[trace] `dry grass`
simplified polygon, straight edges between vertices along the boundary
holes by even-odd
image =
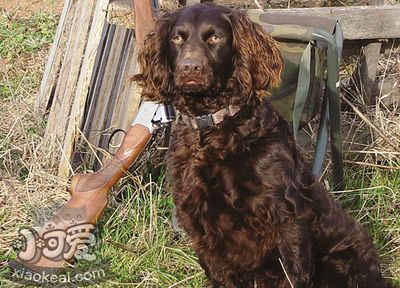
[[[342,122],[347,132],[344,138],[344,145],[348,151],[345,151],[345,158],[349,161],[360,159],[365,163],[380,165],[380,164],[398,166],[400,153],[400,92],[399,88],[400,82],[400,41],[394,41],[387,51],[379,58],[378,74],[378,88],[375,105],[366,105],[363,93],[364,89],[356,86],[353,90],[350,87],[355,85],[352,77],[344,71],[343,76],[342,95],[343,103],[348,106],[342,114]],[[353,151],[353,147],[359,148]],[[361,159],[359,154],[364,155]]]
[[[48,217],[45,212],[49,209],[41,209],[59,203],[66,198],[64,181],[53,176],[54,171],[46,163],[47,154],[42,139],[44,124],[43,119],[34,113],[33,108],[39,84],[44,63],[47,55],[47,51],[51,44],[57,22],[57,17],[50,14],[37,13],[28,17],[22,16],[16,12],[0,12],[0,69],[1,73],[0,86],[0,111],[1,115],[0,130],[0,219],[1,226],[0,247],[0,267],[4,266],[6,258],[12,253],[11,244],[16,235],[16,229],[22,225],[31,225],[39,219],[43,220]]]

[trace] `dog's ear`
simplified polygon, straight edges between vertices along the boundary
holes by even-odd
[[[268,90],[279,85],[280,81],[280,77],[283,67],[283,59],[276,41],[263,30],[261,26],[252,22],[243,12],[232,11],[228,16],[231,23],[233,36],[234,62],[233,80],[238,84],[243,92],[248,97],[253,91],[257,97],[261,99],[267,95]]]
[[[136,81],[143,87],[142,96],[147,100],[159,102],[168,102],[167,96],[171,88],[170,85],[170,69],[168,63],[168,36],[174,21],[174,14],[167,11],[155,20],[153,30],[146,35],[142,46],[138,54],[138,60],[141,72],[133,76],[132,80]]]

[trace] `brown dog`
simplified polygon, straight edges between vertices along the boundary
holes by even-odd
[[[283,61],[276,42],[257,25],[251,22],[244,14],[217,5],[196,5],[163,15],[156,21],[154,30],[147,36],[139,55],[142,72],[134,77],[143,87],[143,95],[149,100],[174,104],[182,115],[177,124],[169,152],[169,172],[174,185],[174,196],[179,221],[191,239],[201,264],[214,287],[337,287],[382,288],[387,287],[382,277],[377,253],[367,232],[339,206],[325,189],[310,174],[297,150],[290,127],[275,111],[265,97],[269,89],[279,84]]]

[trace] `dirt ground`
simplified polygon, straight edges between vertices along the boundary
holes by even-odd
[[[11,12],[15,12],[24,16],[28,16],[33,13],[40,12],[48,12],[52,13],[57,14],[61,13],[64,3],[64,1],[56,0],[0,0],[0,12],[4,11]]]

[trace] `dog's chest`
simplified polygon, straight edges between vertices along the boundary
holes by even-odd
[[[219,151],[209,147],[200,148],[188,139],[186,143],[181,141],[179,147],[175,147],[171,156],[170,168],[174,185],[174,198],[177,209],[179,221],[200,249],[226,251],[231,251],[234,256],[249,260],[246,265],[261,261],[261,256],[274,249],[276,227],[273,223],[272,218],[273,209],[271,195],[264,189],[261,179],[254,170],[254,153],[231,153],[227,151],[224,159],[218,159]]]

